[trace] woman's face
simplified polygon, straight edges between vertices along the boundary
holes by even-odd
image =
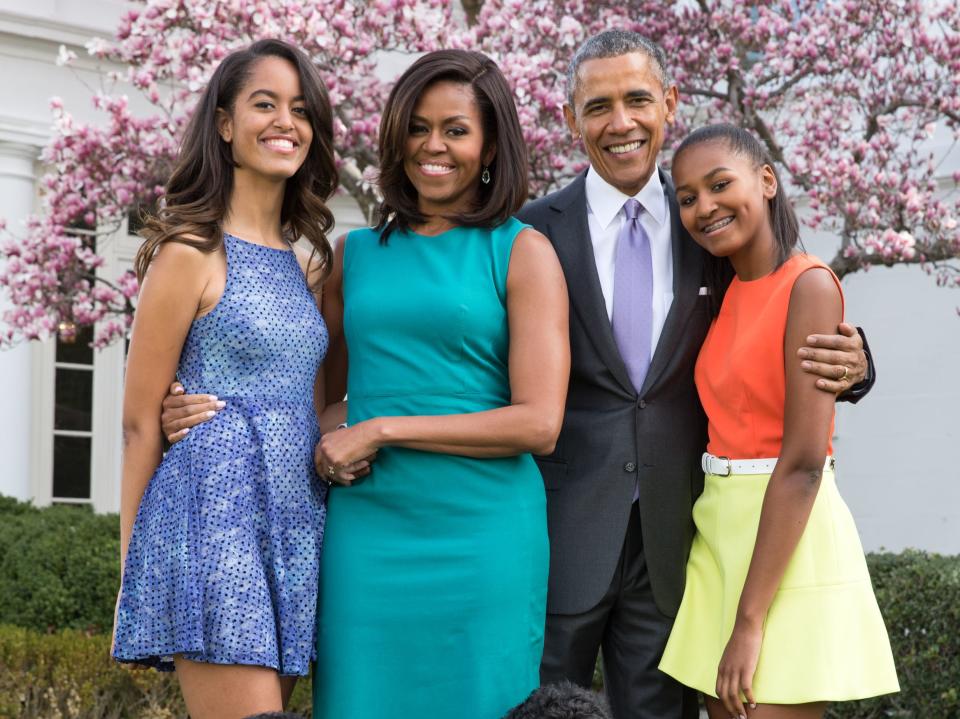
[[[686,150],[673,163],[672,171],[682,223],[696,242],[715,256],[729,257],[754,244],[754,240],[773,242],[773,236],[768,215],[768,201],[777,194],[777,181],[772,169],[767,164],[757,169],[749,158],[732,151],[724,140],[702,142]]]
[[[410,121],[404,152],[404,170],[419,195],[419,209],[426,215],[448,214],[470,211],[476,195],[483,167],[493,161],[494,149],[489,147],[485,153],[481,114],[473,90],[469,85],[451,81],[439,81],[426,88],[414,108]]]
[[[296,68],[285,59],[269,56],[256,61],[247,80],[237,94],[232,112],[218,111],[218,130],[225,141],[231,144],[233,158],[239,166],[235,172],[248,172],[274,180],[283,181],[294,175],[306,159],[313,134]]]

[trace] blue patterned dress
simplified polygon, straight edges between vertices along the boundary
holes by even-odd
[[[319,433],[313,402],[313,382],[328,345],[327,331],[294,253],[247,242],[226,234],[227,280],[218,306],[192,324],[180,358],[178,378],[188,393],[210,393],[225,401],[227,407],[209,421],[195,427],[167,453],[145,490],[137,515],[127,555],[118,612],[114,658],[172,671],[172,654],[208,663],[256,665],[273,668],[283,675],[306,675],[313,657],[319,559],[323,535],[326,486],[314,473],[313,452]]]

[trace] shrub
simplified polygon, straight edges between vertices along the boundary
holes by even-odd
[[[900,693],[863,701],[832,705],[827,715],[833,719],[886,719],[890,717],[941,718],[960,717],[960,557],[947,557],[909,550],[901,554],[869,554],[868,560],[877,597],[891,639],[901,688]]]
[[[114,605],[119,587],[119,521],[117,515],[96,515],[88,507],[56,506],[41,509],[0,497],[0,622],[43,631],[66,628],[85,629],[108,633],[112,626]]]
[[[43,634],[23,628],[0,625],[0,717],[12,719],[174,719],[186,716],[175,675],[151,670],[134,670],[118,664],[109,658],[110,638],[105,635],[91,635],[71,629],[51,634]],[[311,703],[309,679],[300,679],[291,702],[291,711],[309,716]]]

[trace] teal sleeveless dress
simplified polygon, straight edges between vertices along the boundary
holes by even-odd
[[[540,473],[530,455],[479,459],[393,447],[380,449],[371,475],[353,486],[330,489],[321,571],[313,716],[320,719],[498,719],[537,687],[543,641],[548,560],[545,494]],[[351,231],[346,242],[343,273],[344,325],[349,352],[348,405],[351,425],[378,416],[459,414],[488,410],[510,404],[506,278],[513,243],[525,225],[513,219],[495,229],[455,228],[434,237],[395,231],[384,246],[376,230]]]

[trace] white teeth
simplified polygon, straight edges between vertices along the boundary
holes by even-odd
[[[294,149],[294,144],[291,140],[279,138],[273,138],[264,141],[266,145],[279,149],[290,150]]]
[[[722,228],[728,225],[733,221],[733,217],[727,217],[703,228],[703,232],[708,233]]]
[[[444,174],[452,172],[453,168],[447,165],[433,164],[422,163],[421,168],[426,172],[430,174]]]
[[[615,145],[608,147],[609,151],[615,154],[621,154],[638,149],[643,144],[640,140],[620,145]]]

